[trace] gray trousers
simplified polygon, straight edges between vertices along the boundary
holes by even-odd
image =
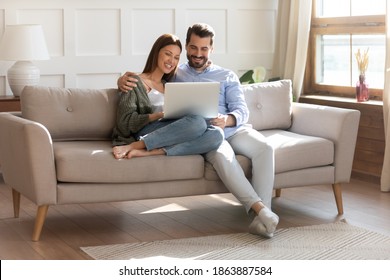
[[[221,179],[227,188],[243,205],[249,214],[252,204],[261,201],[271,210],[271,204],[274,180],[274,152],[272,147],[266,143],[265,138],[261,133],[249,127],[240,127],[234,135],[223,141],[220,147],[216,150],[211,151],[206,154],[206,160],[212,164]],[[246,178],[244,173],[235,156],[235,154],[243,155],[249,158],[252,162],[252,175],[251,182]]]

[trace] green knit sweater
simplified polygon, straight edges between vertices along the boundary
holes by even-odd
[[[114,127],[112,137],[114,146],[129,144],[136,141],[134,134],[138,132],[142,128],[149,123],[149,116],[152,112],[152,107],[146,89],[143,84],[140,77],[136,76],[134,77],[138,79],[136,88],[126,93],[121,93],[117,109],[116,126]]]

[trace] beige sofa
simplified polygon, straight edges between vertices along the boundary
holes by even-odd
[[[15,218],[19,216],[20,194],[37,204],[38,208],[32,239],[38,242],[49,205],[122,201],[168,197],[222,193],[227,191],[212,166],[200,155],[173,157],[160,156],[125,160],[116,160],[112,157],[110,136],[115,120],[118,92],[114,89],[101,90],[87,89],[70,89],[27,86],[21,96],[22,112],[0,113],[0,163],[5,183],[13,189]],[[265,136],[275,149],[276,174],[274,187],[278,197],[282,188],[331,184],[335,195],[339,214],[343,213],[340,183],[349,183],[360,115],[360,111],[296,103],[291,102],[291,81],[284,80],[275,82],[247,85],[243,86],[250,113],[250,123]],[[239,160],[248,177],[251,177],[251,163],[247,158],[238,155]]]

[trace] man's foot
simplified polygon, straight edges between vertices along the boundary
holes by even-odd
[[[279,221],[279,217],[273,212],[268,208],[264,207],[260,211],[249,226],[249,231],[250,233],[263,236],[267,238],[272,238],[275,231],[278,223]]]

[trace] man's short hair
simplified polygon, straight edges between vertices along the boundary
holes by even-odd
[[[194,34],[202,38],[209,37],[210,37],[210,43],[211,47],[213,44],[213,40],[215,33],[213,28],[209,25],[205,23],[197,23],[188,28],[186,39],[186,44],[187,46],[190,41],[191,35]]]

